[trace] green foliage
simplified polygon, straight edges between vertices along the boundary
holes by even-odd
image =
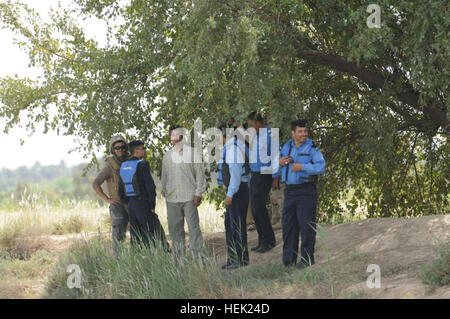
[[[0,210],[11,211],[26,207],[33,209],[39,204],[45,204],[53,206],[59,206],[58,203],[73,199],[74,200],[96,200],[102,203],[92,189],[92,182],[97,173],[97,169],[91,169],[83,173],[85,164],[68,167],[63,161],[58,165],[41,165],[37,162],[30,168],[24,167],[20,167],[16,169],[9,169],[3,168],[0,172],[0,180],[2,183],[0,186]]]
[[[439,243],[436,248],[436,259],[432,263],[425,265],[420,268],[419,275],[423,283],[436,287],[437,286],[444,286],[450,284],[450,236],[443,240]]]
[[[6,192],[16,188],[16,195],[20,194],[24,189],[26,185],[22,183],[41,183],[53,181],[59,177],[64,176],[69,177],[78,167],[73,167],[69,168],[64,161],[61,161],[59,165],[42,165],[38,162],[35,162],[33,166],[29,167],[20,167],[13,169],[2,168],[0,171],[0,192]]]
[[[327,172],[320,180],[320,219],[327,221],[344,212],[339,200],[346,199],[348,190],[355,190],[347,205],[353,215],[359,207],[366,207],[368,216],[410,216],[449,212],[449,164],[448,123],[450,55],[448,5],[446,0],[409,1],[380,0],[382,28],[367,28],[367,1],[292,0],[284,1],[151,0],[141,0],[124,3],[119,1],[77,0],[79,8],[72,11],[61,8],[52,13],[52,23],[43,23],[35,12],[23,5],[9,1],[0,4],[0,23],[17,34],[18,43],[29,55],[31,65],[43,67],[44,77],[37,80],[7,77],[0,80],[1,116],[7,120],[6,131],[19,123],[19,115],[25,111],[29,114],[28,126],[32,132],[37,122],[66,134],[74,134],[89,142],[76,148],[88,155],[100,145],[105,145],[113,133],[125,131],[128,138],[140,138],[151,144],[149,158],[154,172],[160,172],[162,155],[167,148],[167,127],[176,123],[192,129],[194,119],[202,118],[204,129],[232,117],[242,120],[253,110],[264,111],[274,127],[281,128],[282,143],[289,138],[288,122],[299,115],[310,119],[313,138],[320,147],[327,161]],[[105,48],[88,39],[76,20],[77,16],[85,17],[94,16],[108,23],[108,43]],[[57,106],[57,115],[50,117],[49,107]],[[219,201],[219,192],[212,191],[213,197]],[[93,156],[90,165],[98,164]]]

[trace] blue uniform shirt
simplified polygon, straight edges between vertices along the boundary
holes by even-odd
[[[265,130],[261,130],[256,136],[251,146],[250,153],[250,168],[252,172],[260,172],[269,170],[270,172],[272,163],[271,158],[272,157],[271,150],[271,130],[269,126],[265,126]],[[275,172],[275,174],[272,174],[272,177],[278,177],[278,172]]]
[[[245,161],[245,156],[243,152],[245,151],[245,144],[241,140],[237,140],[233,138],[228,140],[225,144],[222,154],[221,160],[218,165],[219,171],[219,177],[218,175],[219,184],[224,184],[220,181],[221,179],[221,171],[223,159],[225,156],[225,162],[229,165],[230,177],[230,182],[227,191],[227,197],[232,197],[239,189],[241,182],[249,182],[250,178],[250,174],[245,175],[245,169],[244,165]]]
[[[290,185],[308,182],[308,176],[324,174],[326,163],[321,152],[313,144],[312,140],[308,139],[298,147],[296,147],[293,138],[284,144],[281,151],[280,158],[290,155],[294,160],[287,165],[280,167],[282,181]],[[292,170],[292,163],[302,163],[302,169],[299,173]],[[287,176],[287,182],[286,179],[286,174]]]

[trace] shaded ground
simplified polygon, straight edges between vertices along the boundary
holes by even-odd
[[[318,287],[327,290],[333,289],[336,297],[347,298],[450,298],[450,286],[442,287],[431,290],[418,279],[418,268],[422,265],[431,261],[435,258],[434,246],[437,240],[441,240],[450,235],[450,215],[435,215],[409,219],[379,218],[331,226],[322,224],[316,243],[316,264],[311,267],[311,271],[322,272],[329,282],[327,287]],[[241,295],[246,298],[258,297],[275,298],[297,298],[322,297],[321,293],[287,284],[274,291],[269,291],[263,296],[254,293]],[[276,260],[281,263],[282,249],[282,234],[280,225],[275,225],[274,229],[277,241],[277,246],[269,252],[262,254],[251,252],[250,257],[250,264],[265,263]],[[376,264],[380,266],[381,274],[381,287],[369,289],[366,283],[369,274],[366,267],[370,264]],[[216,233],[207,235],[209,244],[220,254],[224,255],[224,233]],[[251,247],[257,244],[257,231],[248,232],[248,242]]]
[[[435,259],[434,247],[437,241],[450,236],[450,215],[435,215],[409,219],[398,219],[388,218],[372,219],[333,226],[327,225],[320,226],[316,246],[316,264],[306,271],[300,282],[296,276],[297,270],[288,274],[281,279],[272,281],[266,287],[247,291],[233,291],[231,297],[238,298],[402,298],[443,298],[450,299],[450,287],[446,286],[432,289],[422,283],[418,276],[418,270],[420,266]],[[37,256],[14,266],[14,259],[8,267],[0,268],[0,298],[39,298],[42,294],[46,277],[54,266],[60,253],[68,248],[75,239],[84,237],[80,235],[63,235],[28,238]],[[282,236],[280,224],[274,226],[278,246],[269,252],[262,254],[250,252],[250,265],[281,263],[282,245]],[[204,235],[207,245],[218,255],[221,262],[225,262],[225,233],[209,233]],[[379,265],[381,272],[381,287],[369,289],[366,282],[368,276],[367,267],[370,263]],[[249,248],[257,244],[257,231],[250,231],[248,235]]]

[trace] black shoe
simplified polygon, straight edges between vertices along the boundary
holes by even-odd
[[[251,247],[251,251],[255,251],[258,250],[261,246],[259,243],[257,246]]]
[[[283,262],[284,266],[290,268],[290,267],[294,267],[296,266],[295,262]]]
[[[296,265],[297,270],[298,269],[301,270],[306,268],[314,264],[314,262],[310,264],[308,263],[304,263],[302,262]]]
[[[220,267],[224,270],[231,270],[239,268],[241,266],[238,264],[225,264]]]
[[[270,250],[276,246],[274,245],[263,245],[265,246],[261,246],[259,249],[255,250],[256,252],[260,253],[264,253]]]
[[[225,264],[221,266],[221,269],[225,269],[231,264]]]

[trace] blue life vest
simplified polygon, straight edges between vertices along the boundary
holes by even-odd
[[[140,192],[136,177],[136,172],[138,164],[143,160],[130,160],[122,163],[120,170],[120,175],[125,186],[125,192],[126,196],[130,197],[139,196]]]
[[[223,152],[223,154],[222,163],[219,163],[218,168],[218,184],[220,185],[224,185],[228,187],[230,182],[231,177],[230,175],[229,166],[226,162],[226,147],[224,147]],[[249,155],[249,148],[246,142],[245,145],[245,160],[243,164],[245,169],[244,173],[240,176],[244,176],[249,174],[250,172]],[[238,138],[234,137],[234,146],[239,147],[237,144],[237,139]]]

